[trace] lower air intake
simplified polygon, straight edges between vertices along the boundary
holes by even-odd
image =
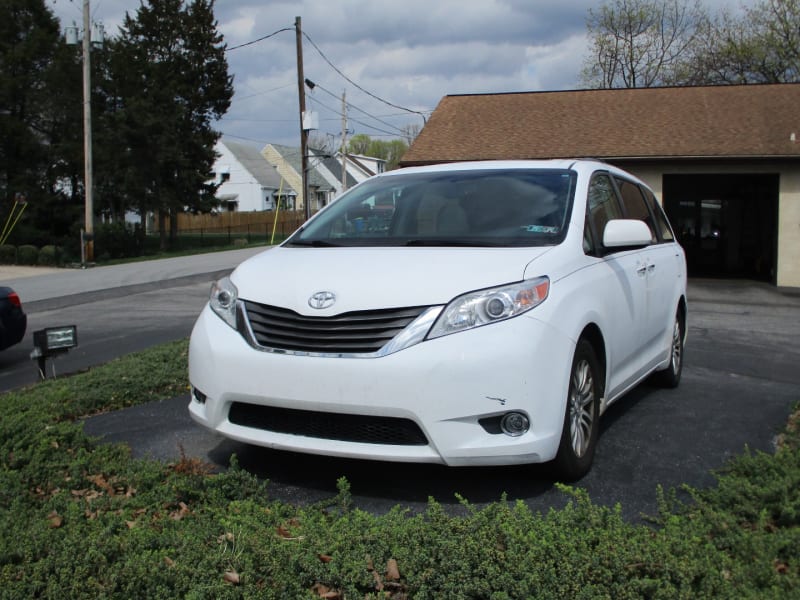
[[[427,445],[428,441],[419,426],[409,419],[319,412],[269,407],[237,402],[231,406],[229,413],[229,421],[234,424],[278,433],[349,442],[392,445]]]

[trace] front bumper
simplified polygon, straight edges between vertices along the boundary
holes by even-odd
[[[289,355],[256,350],[206,306],[195,325],[190,341],[189,378],[194,390],[189,408],[193,420],[231,439],[271,448],[343,457],[453,465],[493,465],[543,462],[555,458],[563,426],[569,369],[575,344],[558,330],[528,314],[510,320],[428,341],[380,358],[337,358]],[[262,423],[236,424],[228,418],[233,404],[272,407],[335,415],[358,415],[366,417],[408,419],[422,430],[428,443],[412,445],[356,442],[274,431]],[[479,421],[494,418],[511,411],[523,412],[530,421],[530,431],[518,437],[488,431]]]

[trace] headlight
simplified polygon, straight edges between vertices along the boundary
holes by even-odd
[[[468,293],[454,299],[444,309],[428,335],[430,339],[470,329],[517,316],[537,306],[547,298],[550,282],[548,277],[541,277],[514,284]]]
[[[228,277],[225,277],[212,284],[210,294],[209,305],[212,310],[231,327],[236,329],[237,325],[236,312],[237,308],[238,290]]]

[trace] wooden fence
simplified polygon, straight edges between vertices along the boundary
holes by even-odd
[[[245,238],[249,241],[253,238],[270,240],[274,231],[276,239],[283,239],[297,229],[305,220],[304,211],[267,211],[257,212],[226,212],[215,214],[202,214],[198,215],[178,214],[178,235],[223,236],[233,239]]]

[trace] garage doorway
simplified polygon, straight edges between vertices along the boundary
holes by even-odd
[[[678,240],[686,251],[689,276],[712,277],[745,278],[775,283],[777,247],[777,225],[779,178],[778,174],[721,174],[693,175],[663,175],[663,200],[665,210],[673,226]]]

